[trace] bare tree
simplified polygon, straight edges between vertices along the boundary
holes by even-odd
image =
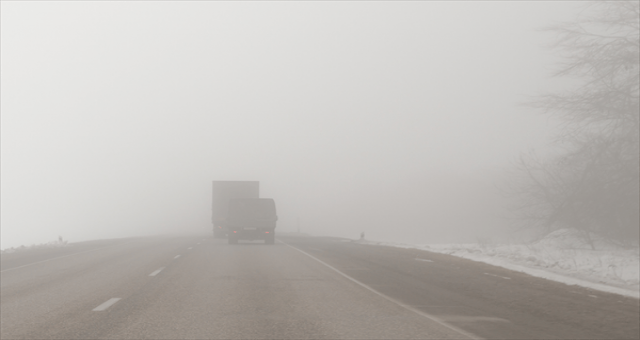
[[[640,152],[640,89],[639,85],[640,71],[640,13],[638,1],[607,1],[591,3],[583,9],[576,22],[550,27],[545,30],[557,34],[557,41],[552,47],[561,53],[564,60],[555,76],[578,78],[581,85],[569,92],[544,94],[528,104],[558,119],[564,126],[556,141],[558,154],[544,161],[531,155],[521,157],[516,168],[517,177],[511,179],[508,191],[516,197],[515,210],[521,219],[528,221],[530,225],[548,230],[567,227],[581,230],[593,248],[591,232],[620,242],[637,241],[640,234],[639,202]]]

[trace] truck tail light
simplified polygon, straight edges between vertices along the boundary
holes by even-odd
[[[267,230],[265,233],[269,233]]]

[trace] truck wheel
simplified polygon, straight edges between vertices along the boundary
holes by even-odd
[[[230,235],[228,238],[228,244],[238,244],[238,238]]]

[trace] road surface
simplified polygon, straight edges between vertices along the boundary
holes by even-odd
[[[63,248],[31,250],[2,255],[1,268],[0,338],[115,339],[229,339],[236,338],[355,339],[466,339],[470,338],[503,339],[639,339],[639,300],[549,281],[485,264],[445,255],[416,250],[358,244],[344,239],[289,235],[279,236],[276,245],[265,245],[260,242],[242,242],[238,245],[228,245],[225,241],[208,236],[158,237],[109,240],[79,243]]]

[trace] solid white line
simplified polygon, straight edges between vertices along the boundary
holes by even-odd
[[[510,277],[506,277],[493,274],[487,273],[483,273],[486,275],[497,277],[498,277],[509,280],[511,279]]]
[[[464,331],[454,326],[450,325],[437,317],[419,310],[386,295],[351,277],[330,265],[298,248],[290,245],[282,241],[278,240],[280,242],[304,254],[320,263],[336,272],[342,276],[379,296],[404,308],[426,318],[462,335],[471,339],[483,339]]]
[[[180,255],[178,255],[173,258],[176,259],[180,257]]]
[[[161,272],[165,267],[162,267],[158,269],[150,274],[148,275],[151,276],[155,276]]]
[[[130,241],[125,243],[107,246],[90,250],[80,252],[61,256],[48,259],[28,264],[17,267],[7,269],[0,271],[0,273],[22,268],[41,263],[46,262],[53,260],[71,256],[95,251],[99,250],[120,245],[128,244],[134,241]]]
[[[103,311],[105,310],[120,300],[122,298],[111,298],[97,307],[92,310],[95,311]]]
[[[510,322],[510,321],[502,318],[494,317],[472,316],[466,316],[450,315],[448,316],[440,316],[440,318],[446,320],[446,321],[457,322],[476,322],[480,321],[497,322]]]
[[[434,262],[434,261],[426,259],[424,259],[416,258],[415,260],[419,261],[430,262]]]

